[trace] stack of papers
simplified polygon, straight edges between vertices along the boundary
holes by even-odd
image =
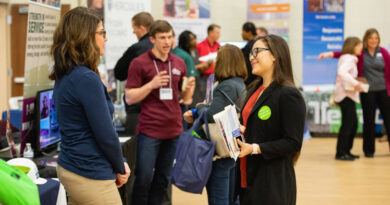
[[[240,147],[238,146],[237,139],[243,140],[244,139],[240,131],[240,124],[235,107],[231,105],[227,106],[226,106],[224,110],[214,115],[213,116],[214,119],[221,133],[221,135],[224,139],[223,141],[226,148],[229,153],[230,157],[236,160],[237,159],[240,152]]]

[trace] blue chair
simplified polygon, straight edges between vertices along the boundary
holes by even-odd
[[[20,110],[10,110],[10,121],[11,125],[12,125],[17,128],[21,131],[22,131],[22,111]],[[7,120],[7,111],[3,111],[2,114],[2,118],[3,120]]]

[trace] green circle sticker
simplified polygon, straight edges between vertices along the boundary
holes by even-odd
[[[269,106],[265,105],[266,106],[263,106],[259,109],[258,114],[259,119],[264,120],[268,120],[271,116],[272,112],[271,114],[271,110]]]

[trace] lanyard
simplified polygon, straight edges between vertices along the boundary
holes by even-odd
[[[169,60],[169,77],[170,81],[169,86],[171,89],[172,84],[171,69],[171,63]],[[153,60],[154,64],[157,74],[159,73],[159,71],[155,60]]]

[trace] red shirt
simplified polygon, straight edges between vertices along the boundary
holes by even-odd
[[[125,87],[128,88],[139,88],[152,80],[157,73],[153,60],[155,60],[159,71],[160,72],[165,70],[169,75],[169,60],[171,63],[172,86],[173,94],[173,100],[160,100],[159,88],[152,90],[148,96],[141,101],[141,112],[139,115],[139,122],[137,128],[137,133],[141,133],[153,138],[160,139],[169,139],[177,137],[183,131],[182,122],[182,112],[179,103],[179,88],[181,88],[182,78],[187,75],[186,66],[183,60],[173,54],[169,53],[167,60],[163,62],[154,55],[150,48],[147,52],[134,59],[131,63],[129,69],[127,81]],[[170,88],[169,84],[165,88]]]
[[[218,47],[219,49],[220,45],[218,42],[215,42],[213,46],[211,46],[207,38],[201,42],[197,45],[197,49],[200,57],[206,56],[211,53],[215,53],[218,52]],[[202,74],[208,75],[212,74],[214,71],[214,67],[215,63],[214,63]],[[203,62],[205,61],[200,61]]]
[[[261,85],[252,95],[247,102],[244,108],[243,107],[242,114],[243,124],[246,128],[248,118],[250,113],[258,98],[260,94],[264,89],[263,85],[262,87]],[[247,162],[247,158],[245,157],[241,158],[240,157],[240,161],[241,181],[241,186],[242,188],[246,188],[247,186],[247,177],[246,172]]]

